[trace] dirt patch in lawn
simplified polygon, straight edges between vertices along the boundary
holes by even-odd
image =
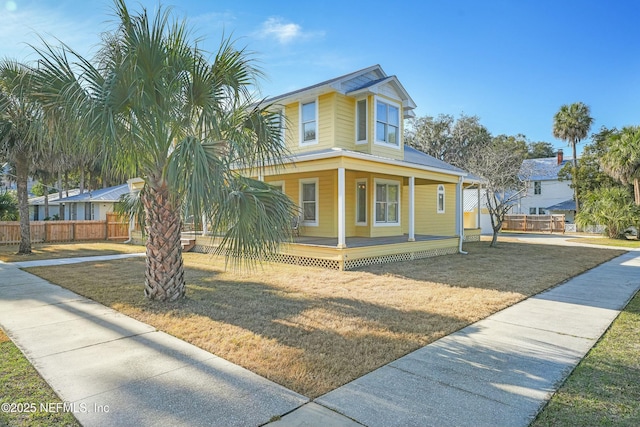
[[[300,393],[314,398],[371,371],[439,338],[619,255],[621,251],[576,247],[543,246],[519,243],[502,243],[498,249],[490,249],[486,242],[465,244],[468,255],[451,255],[414,261],[367,267],[356,271],[342,272],[269,263],[252,272],[243,274],[224,270],[224,261],[208,255],[185,253],[187,299],[173,304],[152,303],[143,297],[144,259],[134,259],[29,269],[33,273],[120,311],[229,360]]]

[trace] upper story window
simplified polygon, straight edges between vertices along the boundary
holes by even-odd
[[[387,144],[399,147],[400,143],[400,110],[398,106],[380,100],[376,100],[376,134],[375,136],[376,142]]]
[[[437,213],[444,213],[445,211],[445,190],[444,185],[438,185],[437,190]]]
[[[356,144],[361,144],[367,142],[367,99],[363,99],[356,102]]]
[[[301,133],[300,144],[303,145],[317,143],[317,103],[315,100],[307,103],[302,103],[300,109],[300,115],[301,119],[300,124]]]
[[[534,195],[541,195],[541,181],[534,181]]]

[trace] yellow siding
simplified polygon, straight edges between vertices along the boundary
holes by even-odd
[[[286,122],[285,139],[286,144],[287,148],[293,152],[299,150],[299,131],[300,133],[299,124],[299,113],[300,103],[293,103],[285,106],[285,118]]]
[[[456,234],[456,223],[455,225],[456,211],[455,184],[445,184],[445,213],[437,213],[437,190],[438,184],[426,184],[424,185],[416,185],[415,190],[415,230],[416,234],[439,235],[452,236]],[[408,187],[404,189],[408,192]],[[406,217],[408,219],[408,213]]]
[[[335,138],[334,134],[335,130],[334,117],[335,119],[335,93],[331,93],[329,94],[323,95],[318,98],[318,124],[319,140],[317,144],[306,147],[304,148],[308,150],[316,150],[332,148],[334,146]]]
[[[335,146],[352,150],[356,148],[355,139],[355,99],[341,94],[336,94],[335,101],[335,105],[334,109],[336,113],[334,126],[335,130]]]
[[[475,228],[478,226],[476,225],[477,219],[477,209],[473,210],[475,211],[469,212],[464,212],[464,228]]]
[[[269,183],[274,182],[284,182],[284,192],[296,205],[300,206],[300,180],[318,178],[318,226],[301,226],[301,234],[305,236],[326,237],[337,237],[337,171],[326,170],[314,172],[269,176],[265,178],[265,182]]]

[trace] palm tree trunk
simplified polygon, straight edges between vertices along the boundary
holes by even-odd
[[[635,203],[636,205],[640,205],[640,180],[639,178],[635,178],[634,181],[634,197]]]
[[[580,209],[579,208],[579,199],[577,181],[577,166],[578,168],[577,161],[577,148],[576,150],[577,141],[573,141],[572,145],[573,157],[573,167],[572,178],[574,189],[574,196],[576,208],[576,214],[578,214]]]
[[[16,173],[17,194],[19,211],[20,227],[20,242],[18,252],[20,254],[31,254],[30,226],[28,196],[27,186],[29,171],[29,160],[25,153],[18,153],[15,159]]]
[[[146,251],[145,296],[151,300],[174,301],[185,296],[184,270],[180,240],[181,234],[181,220],[178,208],[170,196],[166,182],[157,183],[148,178],[146,187],[141,196],[146,216],[146,230],[147,234]]]

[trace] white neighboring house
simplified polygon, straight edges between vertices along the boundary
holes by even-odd
[[[79,194],[79,189],[69,190],[69,195],[58,200],[58,193],[49,195],[49,216],[52,217],[64,209],[64,220],[106,220],[106,214],[114,211],[114,207],[115,203],[119,202],[122,195],[129,193],[129,187],[127,183],[122,185],[84,192],[85,193]],[[30,199],[30,220],[44,220],[44,196]]]
[[[40,196],[34,197],[28,199],[29,209],[29,219],[32,221],[41,221],[46,218],[45,211],[45,196]],[[48,195],[48,201],[49,209],[48,216],[51,218],[60,213],[59,202],[59,193],[57,192]],[[73,189],[68,191],[69,197],[79,194],[79,189]],[[67,193],[65,190],[63,194]]]
[[[529,181],[526,193],[518,201],[510,213],[533,215],[564,214],[566,223],[574,223],[575,203],[573,199],[573,190],[570,186],[570,181],[561,181],[557,178],[559,172],[565,164],[572,160],[568,158],[564,158],[562,150],[559,150],[556,157],[524,160],[521,171],[523,176],[527,176]]]

